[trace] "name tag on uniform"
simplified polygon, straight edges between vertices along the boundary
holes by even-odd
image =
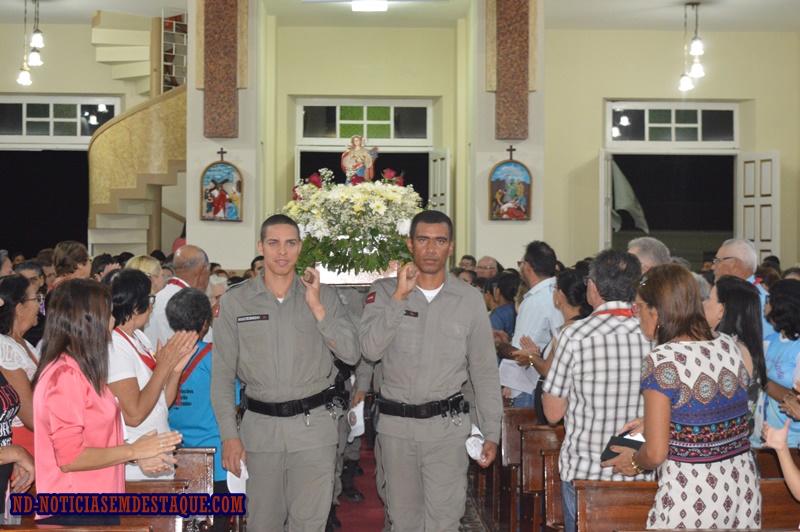
[[[376,292],[373,292],[369,293],[365,301],[365,304],[369,304],[374,302],[376,297]]]
[[[260,321],[269,320],[269,315],[265,314],[259,315],[241,316],[237,317],[237,323],[243,323],[256,321]]]
[[[416,318],[419,316],[419,312],[414,311],[406,309],[404,312],[404,316],[408,316],[411,317]]]

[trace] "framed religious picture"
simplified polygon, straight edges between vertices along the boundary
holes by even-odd
[[[499,163],[491,170],[489,180],[489,220],[530,220],[531,192],[532,179],[529,169],[522,163],[512,160],[507,160]]]
[[[200,219],[208,221],[242,221],[243,187],[242,174],[236,166],[226,161],[217,161],[207,166],[201,175],[201,190]]]

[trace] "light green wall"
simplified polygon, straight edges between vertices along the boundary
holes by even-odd
[[[37,93],[83,95],[104,95],[121,96],[123,110],[145,101],[146,97],[135,95],[134,84],[111,79],[111,66],[95,62],[95,49],[91,42],[91,20],[84,24],[50,24],[41,27],[45,33],[46,45],[41,52],[44,65],[31,68],[33,84],[27,87],[22,87],[16,83],[17,74],[22,65],[22,21],[18,24],[0,24],[0,93],[21,94],[33,94]]]
[[[567,264],[597,251],[599,238],[598,222],[599,216],[598,150],[603,147],[604,102],[608,99],[673,99],[743,101],[740,120],[743,151],[779,150],[781,158],[781,257],[786,264],[798,261],[798,119],[800,115],[798,95],[800,58],[798,34],[741,32],[703,33],[707,54],[702,58],[707,74],[693,91],[683,94],[676,89],[683,68],[682,49],[683,33],[674,32],[546,30],[545,35],[546,91],[545,152],[547,171],[545,182],[545,237]]]
[[[435,148],[451,148],[451,163],[457,168],[460,155],[456,145],[456,94],[457,32],[455,28],[333,28],[277,27],[277,64],[274,102],[277,134],[266,142],[273,142],[276,147],[274,174],[276,180],[275,197],[264,200],[268,212],[271,205],[279,206],[290,199],[294,176],[295,138],[295,97],[421,97],[434,99],[435,133]]]

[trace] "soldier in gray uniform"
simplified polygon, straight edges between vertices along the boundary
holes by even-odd
[[[396,279],[382,279],[372,285],[361,320],[360,335],[363,354],[369,360],[382,362],[382,381],[379,391],[377,432],[388,517],[393,531],[457,531],[465,509],[468,457],[465,445],[472,421],[461,390],[468,380],[472,384],[481,428],[486,440],[478,463],[485,468],[495,459],[502,415],[502,401],[492,332],[481,294],[471,286],[447,274],[446,265],[453,248],[452,222],[445,214],[435,211],[423,211],[412,220],[411,237],[406,241],[415,261],[401,268]]]
[[[248,531],[324,531],[332,496],[337,438],[337,420],[331,408],[336,401],[334,355],[348,364],[356,364],[361,358],[357,331],[333,289],[320,285],[318,271],[308,268],[302,279],[294,273],[302,245],[297,224],[285,215],[273,215],[263,222],[258,250],[264,257],[265,268],[260,275],[231,288],[221,299],[219,314],[215,321],[215,346],[212,364],[211,398],[222,441],[223,467],[237,476],[241,475],[240,460],[245,462],[248,470],[247,493]],[[233,381],[237,376],[246,388],[246,412],[237,430]]]

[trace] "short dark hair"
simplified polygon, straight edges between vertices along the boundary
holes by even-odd
[[[251,262],[250,265],[250,269],[254,271],[255,273],[256,263],[256,262],[263,261],[264,259],[263,255],[258,255],[260,256],[256,256]]]
[[[267,230],[269,227],[277,225],[289,225],[293,227],[297,230],[299,236],[300,232],[298,224],[293,219],[286,215],[282,214],[275,214],[270,216],[262,223],[260,231],[260,240],[263,242],[265,238]]]
[[[30,283],[26,277],[16,274],[0,277],[0,297],[4,304],[0,308],[0,334],[9,335],[13,327],[16,314],[16,308],[18,304],[25,302],[27,291]]]
[[[409,235],[412,239],[414,237],[416,228],[419,223],[432,224],[446,224],[449,231],[449,239],[453,241],[454,231],[452,221],[446,214],[435,210],[423,210],[414,216],[411,223]]]
[[[134,255],[134,254],[130,252],[123,252],[118,255],[118,261],[121,267],[124,267],[128,260],[135,256]]]
[[[129,269],[123,269],[110,280],[113,304],[113,315],[117,326],[124,324],[132,318],[135,312],[144,313],[149,309],[149,299],[152,283],[145,273],[139,270]]]
[[[470,284],[473,284],[478,277],[477,278],[477,273],[471,270],[462,269],[462,271],[457,275],[459,276],[463,274],[465,274],[469,276],[471,280],[470,279]]]
[[[641,264],[638,258],[633,254],[618,250],[609,249],[600,252],[591,262],[589,268],[589,277],[595,284],[601,298],[605,301],[615,301],[630,302],[635,299],[637,285],[641,277]]]
[[[477,264],[477,260],[474,256],[470,255],[463,255],[460,260],[459,262],[466,260],[470,262],[472,266],[476,266]]]
[[[109,265],[115,264],[116,262],[112,256],[108,253],[104,253],[94,258],[92,262],[91,272],[90,274],[93,279],[95,276],[103,271],[103,269]]]
[[[200,334],[206,323],[210,323],[212,319],[212,312],[209,299],[204,293],[197,289],[189,287],[181,290],[171,297],[166,307],[166,316],[170,327],[175,331],[193,331]]]
[[[792,275],[800,275],[800,267],[790,267],[783,271],[782,278],[787,278],[787,276]]]
[[[216,267],[220,267],[221,269],[221,265],[220,263],[212,262],[209,265],[209,270],[213,272]]]
[[[161,263],[163,264],[166,260],[166,255],[159,249],[158,249],[151,251],[150,256],[156,259]]]
[[[670,342],[678,337],[685,336],[696,341],[706,341],[714,338],[705,317],[698,283],[689,270],[678,264],[667,263],[656,266],[649,270],[638,287],[638,295],[645,304],[656,309],[658,313],[656,332],[656,341],[658,345]]]
[[[575,269],[566,269],[556,276],[556,287],[564,296],[568,304],[573,307],[577,307],[580,309],[579,313],[582,318],[588,317],[593,311],[586,298],[587,292],[587,287],[583,280],[583,275]]]
[[[771,310],[768,316],[769,320],[773,323],[775,331],[782,332],[789,340],[797,340],[800,336],[800,281],[793,279],[784,279],[774,283],[770,289],[769,295]]]
[[[41,265],[38,261],[32,260],[25,260],[13,266],[13,271],[18,274],[20,271],[27,270],[35,271],[40,277],[44,278],[44,273]]]
[[[550,245],[542,241],[533,241],[527,245],[524,259],[531,267],[536,275],[543,277],[551,277],[555,275],[556,271],[556,265],[557,261],[556,254]]]
[[[521,282],[521,278],[519,276],[509,273],[502,273],[494,278],[494,282],[497,289],[499,289],[501,296],[510,302],[515,301]]]

